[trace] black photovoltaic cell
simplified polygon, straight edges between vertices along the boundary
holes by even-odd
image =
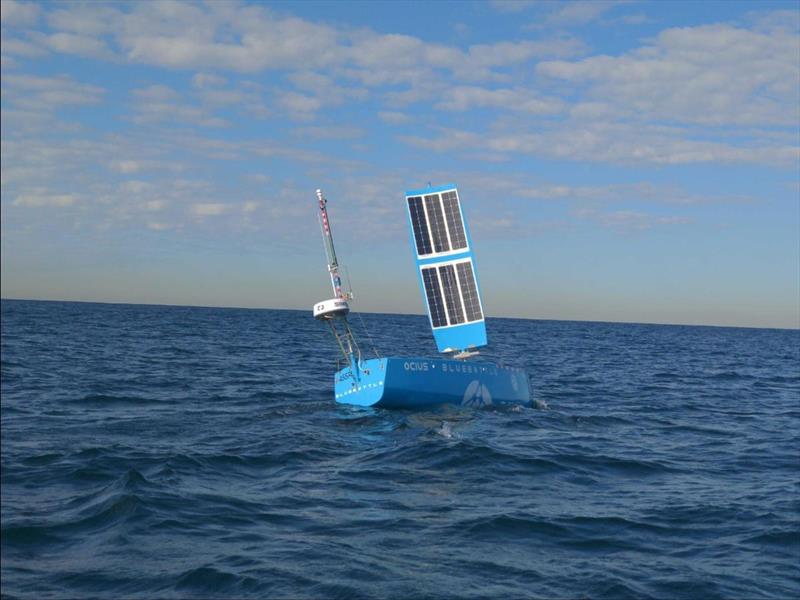
[[[464,314],[458,288],[454,266],[452,265],[439,266],[439,274],[441,279],[450,325],[464,323]]]
[[[424,255],[432,253],[427,222],[422,204],[422,197],[408,197],[408,203],[416,246],[418,255]]]
[[[456,265],[459,281],[464,302],[464,306],[468,322],[480,320],[482,316],[479,299],[471,262],[463,262]]]
[[[450,247],[447,236],[447,230],[444,223],[444,219],[438,193],[434,195],[426,195],[424,198],[433,241],[433,246],[436,253],[449,251]]]
[[[441,291],[436,267],[430,267],[432,268],[422,269],[422,274],[431,320],[433,328],[447,325],[447,321],[444,306],[441,295]]]
[[[442,200],[444,207],[447,226],[449,230],[452,247],[453,250],[459,249],[467,247],[467,243],[462,221],[457,195],[455,191],[449,191],[442,194]]]

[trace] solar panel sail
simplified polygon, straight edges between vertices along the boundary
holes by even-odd
[[[480,293],[466,220],[462,210],[457,189],[452,185],[407,192],[406,197],[412,240],[423,296],[438,349],[442,352],[459,351],[486,345],[486,333]]]
[[[418,195],[406,196],[410,222],[415,243],[415,247],[418,257],[436,256],[462,253],[469,250],[464,221],[456,189],[450,189],[441,193],[422,193]]]

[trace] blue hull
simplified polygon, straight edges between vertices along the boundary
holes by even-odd
[[[529,404],[531,400],[527,374],[523,370],[486,363],[414,357],[391,357],[363,361],[357,379],[348,366],[335,374],[335,398],[339,403],[390,408],[410,408],[440,404],[452,404],[478,407],[494,404],[516,403]]]

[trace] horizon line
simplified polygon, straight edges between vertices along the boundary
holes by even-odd
[[[788,327],[769,327],[745,325],[699,324],[690,323],[618,321],[583,319],[562,319],[508,316],[488,316],[485,318],[496,319],[508,319],[580,323],[643,325],[666,326],[726,328],[737,329],[752,329],[790,331],[800,331],[800,325]],[[306,312],[307,309],[293,308],[261,307],[251,307],[220,305],[204,305],[134,302],[93,300],[74,300],[0,297],[0,301],[49,302],[120,305],[193,308],[227,309],[240,310],[272,310]],[[364,314],[387,315],[414,316],[426,317],[426,313],[408,313],[352,310],[351,312]]]

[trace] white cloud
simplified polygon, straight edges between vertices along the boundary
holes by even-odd
[[[151,200],[147,201],[143,204],[143,208],[147,211],[154,212],[163,210],[167,204],[162,200]]]
[[[47,12],[46,17],[48,24],[53,30],[69,32],[80,35],[100,35],[107,34],[120,29],[124,18],[122,11],[113,6],[105,5],[98,2],[70,4],[63,3],[55,4],[60,8]]]
[[[493,71],[542,57],[568,57],[584,51],[584,45],[577,39],[564,37],[544,40],[504,41],[493,44],[477,44],[464,49],[444,44],[427,42],[413,36],[331,26],[293,17],[282,16],[264,6],[229,3],[211,3],[207,5],[171,2],[152,2],[132,5],[126,10],[106,5],[61,5],[46,15],[53,35],[40,37],[52,50],[97,56],[111,49],[131,61],[172,68],[201,70],[195,77],[195,86],[219,85],[206,71],[220,69],[243,73],[255,73],[267,70],[322,70],[350,76],[367,85],[402,83],[414,85],[433,79],[438,70],[449,70],[459,79],[470,80],[498,77]]]
[[[41,46],[18,38],[12,38],[4,34],[2,45],[2,52],[5,54],[11,54],[28,58],[35,57],[39,57],[48,53]]]
[[[220,76],[201,72],[196,74],[192,78],[192,83],[197,88],[201,88],[219,87],[225,84],[227,80]]]
[[[224,214],[228,209],[227,205],[219,203],[194,203],[191,208],[192,215],[203,217],[204,216],[218,216]]]
[[[229,3],[214,3],[207,8],[183,3],[149,3],[137,7],[122,18],[125,27],[117,40],[130,60],[174,68],[209,69],[218,68],[244,72],[256,72],[273,68],[322,67],[332,64],[339,36],[335,29],[293,17],[279,18],[260,6],[246,6]]]
[[[134,113],[130,120],[138,124],[154,124],[166,121],[190,123],[205,127],[222,127],[228,124],[227,120],[214,116],[209,107],[193,105],[182,102],[180,94],[172,88],[162,85],[152,85],[147,87],[133,90],[133,94],[136,99],[134,106]]]
[[[783,32],[796,34],[800,33],[800,11],[796,10],[788,10],[754,11],[746,15],[753,23],[756,30],[768,33],[779,32]]]
[[[285,92],[278,97],[278,104],[291,114],[293,117],[303,119],[313,118],[318,110],[323,107],[323,102],[320,98],[296,92]]]
[[[63,106],[72,106],[96,104],[101,102],[105,90],[97,86],[79,83],[68,76],[46,77],[22,74],[11,74],[3,76],[2,81],[4,85],[4,96],[14,104],[29,110],[51,111]]]
[[[111,58],[112,54],[106,45],[103,41],[91,36],[62,32],[49,35],[34,32],[31,36],[34,41],[41,46],[55,52],[97,58]]]
[[[293,129],[291,134],[301,138],[343,140],[360,138],[366,136],[366,131],[362,128],[350,126],[307,126]]]
[[[624,210],[608,212],[604,212],[593,209],[578,209],[571,212],[574,217],[584,220],[589,220],[609,229],[624,232],[644,231],[661,226],[669,226],[691,224],[691,219],[681,216],[656,216],[636,211],[630,211]]]
[[[118,160],[111,163],[111,168],[116,171],[123,174],[132,174],[141,171],[145,165],[141,161],[131,160]]]
[[[500,12],[509,13],[516,13],[524,11],[538,4],[540,0],[490,0],[488,4]]]
[[[381,111],[377,114],[383,122],[395,125],[400,125],[407,124],[413,121],[412,117],[405,113],[394,111]]]
[[[137,195],[152,189],[152,184],[148,182],[139,180],[128,180],[120,184],[120,190],[124,193]]]
[[[32,207],[43,207],[47,206],[58,207],[65,207],[74,205],[78,198],[73,194],[58,194],[36,193],[18,195],[12,203],[13,206]]]
[[[22,2],[14,0],[3,0],[0,4],[0,21],[3,25],[18,26],[23,26],[32,25],[36,23],[39,17],[41,10],[40,6],[31,2]]]
[[[613,8],[622,4],[627,4],[630,0],[615,1],[595,0],[578,0],[576,1],[559,3],[555,9],[546,17],[545,24],[549,26],[574,26],[585,25],[595,20]]]
[[[601,122],[573,124],[566,122],[543,127],[534,133],[523,131],[494,131],[483,133],[452,129],[441,129],[439,136],[427,138],[416,136],[400,136],[401,140],[411,145],[439,152],[458,151],[465,153],[482,153],[484,157],[499,159],[517,154],[530,154],[543,157],[569,160],[621,164],[658,164],[662,165],[704,163],[748,163],[784,166],[796,164],[800,157],[800,148],[787,144],[768,144],[761,140],[736,144],[693,139],[682,129],[656,126]]]
[[[145,101],[160,102],[165,102],[175,100],[179,98],[178,92],[166,85],[157,84],[133,90],[133,94],[138,98]]]
[[[779,32],[770,35],[726,25],[710,25],[661,31],[652,44],[621,56],[595,56],[574,62],[560,61],[541,62],[537,67],[537,73],[569,82],[577,86],[587,86],[588,99],[610,105],[629,118],[666,120],[707,125],[792,125],[800,121],[800,61],[800,36]]]
[[[506,88],[494,89],[487,89],[474,86],[456,86],[448,89],[436,107],[440,109],[462,111],[474,108],[493,108],[545,115],[560,113],[564,108],[565,104],[560,99],[541,97],[529,90],[518,88],[510,89]]]

